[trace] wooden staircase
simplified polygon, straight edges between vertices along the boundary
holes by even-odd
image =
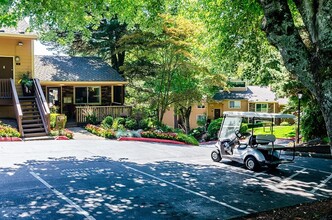
[[[35,96],[22,96],[24,97],[19,97],[20,103],[22,110],[23,115],[22,119],[22,123],[23,133],[25,138],[47,136],[48,132],[43,123],[41,115],[39,110],[37,104]]]

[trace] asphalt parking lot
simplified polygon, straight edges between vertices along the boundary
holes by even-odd
[[[0,150],[0,219],[162,219],[228,219],[242,216],[251,213],[332,197],[332,161],[328,159],[308,158],[297,157],[294,164],[282,165],[275,171],[264,169],[260,172],[254,172],[244,169],[241,165],[228,161],[217,163],[212,162],[209,155],[213,147],[200,147],[180,146],[133,142],[122,142],[98,140],[90,141],[72,142],[60,141],[56,142],[50,141],[30,143],[1,143]]]

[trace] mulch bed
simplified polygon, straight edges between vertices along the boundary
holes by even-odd
[[[241,220],[277,220],[281,219],[304,220],[310,220],[314,219],[325,220],[332,220],[332,199],[326,199],[324,200],[318,201],[311,203],[298,204],[298,205],[282,208],[272,210],[259,213],[252,214],[239,218],[234,219]]]

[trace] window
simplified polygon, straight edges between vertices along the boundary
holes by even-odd
[[[100,91],[101,91],[100,87],[75,87],[75,104],[100,104]]]
[[[207,121],[207,118],[205,114],[200,114],[196,116],[196,121],[198,126],[205,126]]]
[[[268,104],[264,103],[266,104],[256,104],[256,112],[268,112]]]
[[[228,83],[230,87],[246,87],[246,83],[243,81],[232,81]]]
[[[197,105],[197,108],[203,108],[201,109],[205,108],[205,105],[204,104],[201,104]]]
[[[232,109],[240,109],[241,107],[241,102],[239,101],[229,101],[229,108]]]

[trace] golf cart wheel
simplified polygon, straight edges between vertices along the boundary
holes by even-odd
[[[279,164],[269,164],[267,165],[269,169],[276,169],[277,168]]]
[[[259,170],[260,166],[258,162],[253,156],[250,156],[246,158],[245,163],[246,168],[250,170],[255,171]]]
[[[215,162],[220,162],[222,159],[220,154],[219,151],[212,151],[211,156],[212,160]]]

